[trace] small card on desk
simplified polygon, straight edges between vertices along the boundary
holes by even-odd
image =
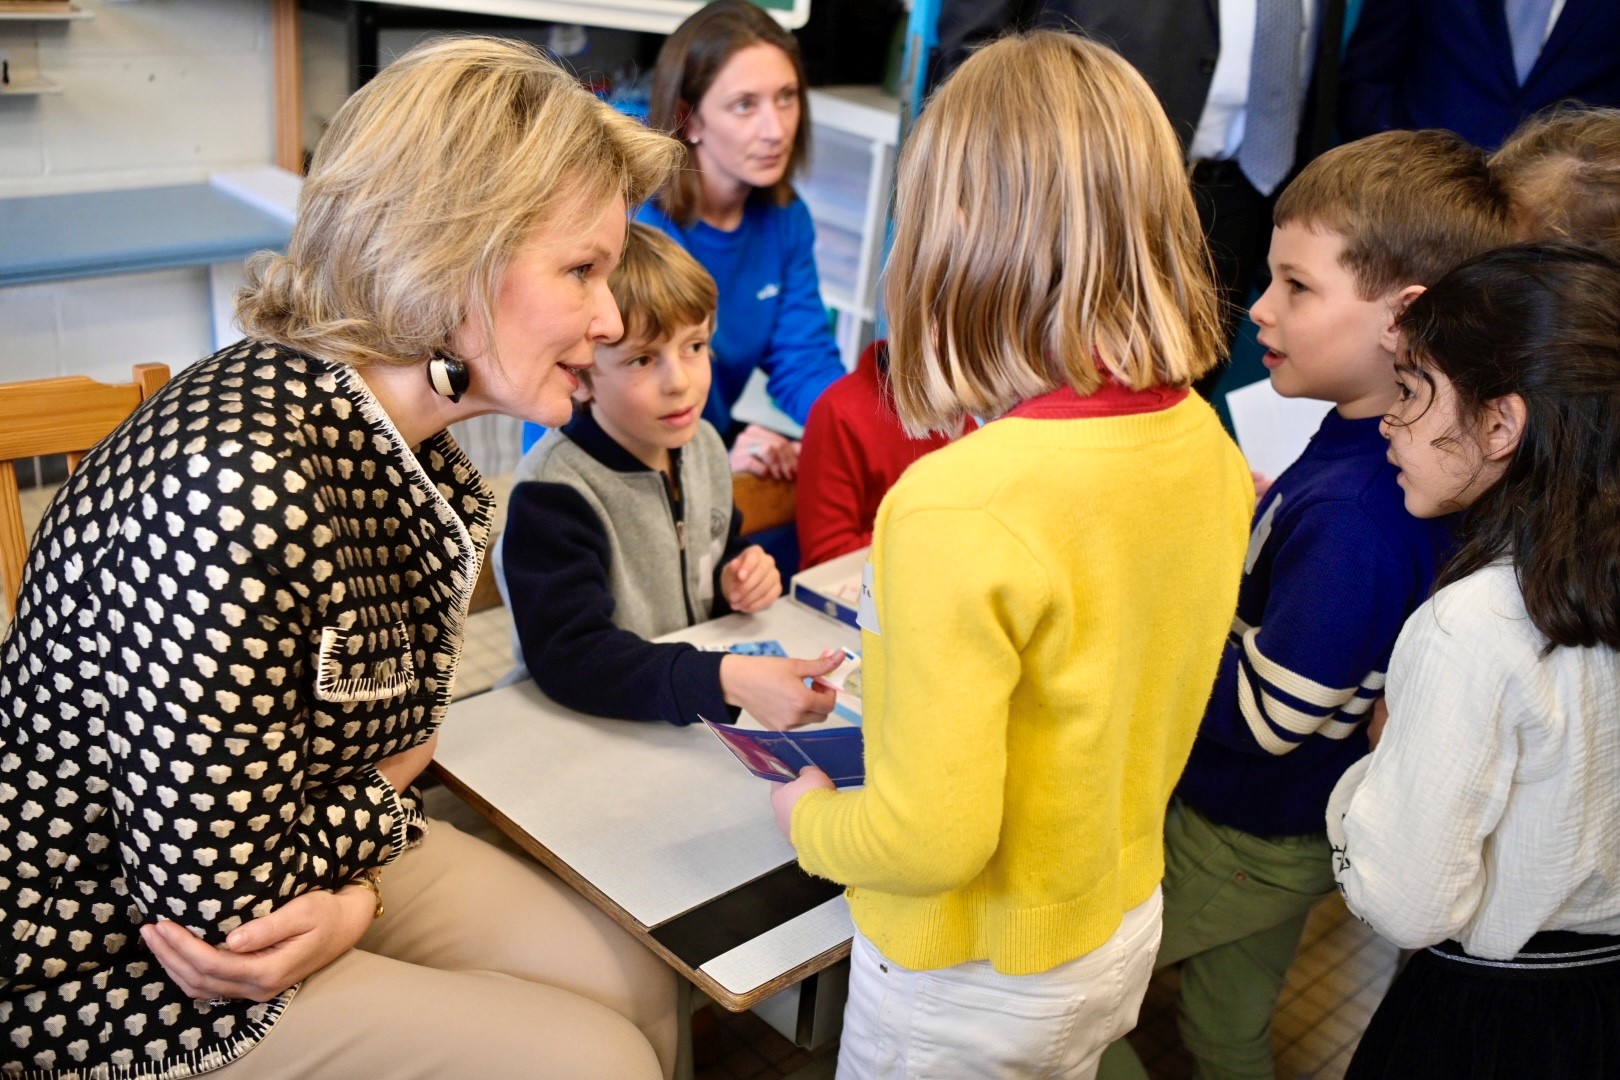
[[[726,748],[754,775],[777,783],[794,779],[802,768],[813,765],[821,769],[840,788],[864,783],[863,737],[860,727],[839,727],[813,731],[780,732],[738,728],[699,717]]]
[[[760,640],[758,641],[740,641],[722,645],[710,645],[702,646],[702,651],[727,652],[737,655],[785,658],[789,655],[779,641],[771,640]]]
[[[854,627],[859,627],[858,616],[862,594],[863,574],[870,548],[862,548],[800,572],[792,577],[790,587],[791,598],[814,611]]]
[[[820,681],[840,692],[859,699],[862,695],[861,666],[861,655],[848,648],[839,649],[842,658],[838,666],[832,672],[820,677]]]

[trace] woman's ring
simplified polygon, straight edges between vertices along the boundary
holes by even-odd
[[[216,996],[205,1001],[210,1006],[218,1007],[228,1005],[231,999]]]

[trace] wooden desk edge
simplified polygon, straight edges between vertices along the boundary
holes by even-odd
[[[507,838],[589,900],[624,929],[631,933],[718,1004],[733,1012],[747,1011],[766,999],[844,959],[850,952],[850,943],[846,941],[802,963],[749,991],[739,994],[727,989],[702,970],[692,967],[677,957],[652,936],[651,928],[642,924],[476,792],[463,783],[446,767],[434,760],[430,768],[446,787],[499,829]]]

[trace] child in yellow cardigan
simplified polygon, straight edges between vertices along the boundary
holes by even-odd
[[[1133,1025],[1158,948],[1164,808],[1189,751],[1233,613],[1254,492],[1247,467],[1208,406],[1186,388],[1218,361],[1220,317],[1177,139],[1145,81],[1111,50],[1070,34],[1042,32],[1001,40],[971,57],[931,100],[903,154],[887,296],[895,404],[909,431],[954,431],[967,413],[995,419],[911,466],[880,506],[862,605],[867,786],[839,793],[814,769],[773,793],[777,819],[808,871],[846,884],[857,931],[839,1070],[840,1077],[1091,1076],[1102,1048]]]

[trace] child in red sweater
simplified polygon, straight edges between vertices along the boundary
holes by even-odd
[[[868,345],[854,371],[833,383],[811,408],[803,437],[799,466],[796,517],[802,566],[809,567],[870,545],[877,511],[882,498],[912,462],[950,441],[952,437],[933,432],[919,439],[907,435],[896,412],[889,382],[887,340]],[[975,426],[968,420],[959,435]]]

